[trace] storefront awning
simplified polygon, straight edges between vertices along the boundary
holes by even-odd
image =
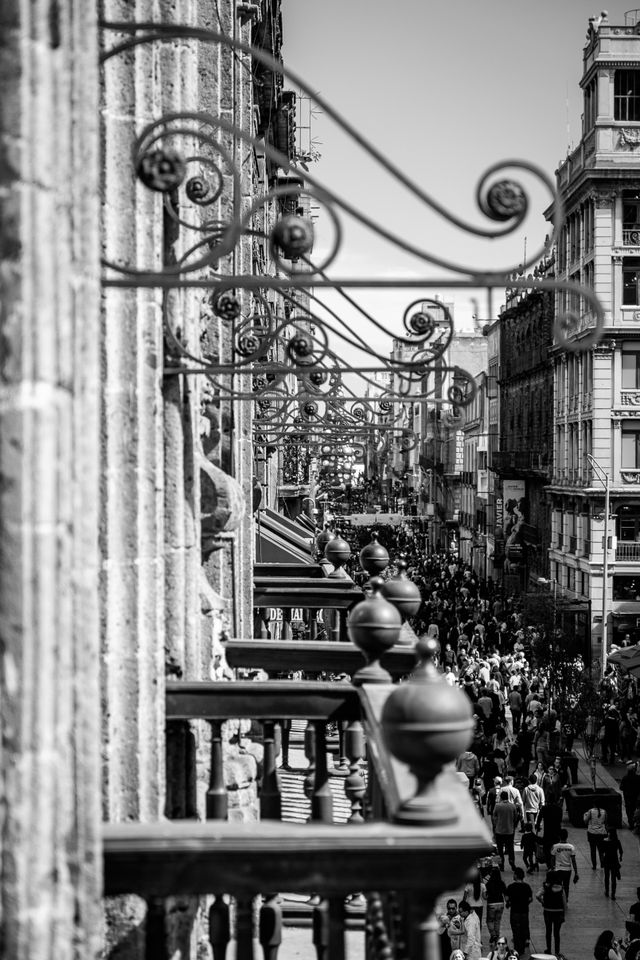
[[[269,508],[265,508],[258,511],[256,522],[256,563],[312,563],[313,545],[313,538],[294,522]]]

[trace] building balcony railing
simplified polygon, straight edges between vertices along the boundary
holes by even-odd
[[[293,640],[295,625],[311,641],[318,639],[323,632],[330,641],[348,641],[346,629],[347,611],[364,597],[362,590],[349,578],[340,579],[303,577],[299,576],[278,578],[273,575],[254,577],[254,639]],[[294,620],[294,611],[299,611],[302,616],[301,620]]]
[[[640,543],[630,542],[625,542],[618,540],[616,548],[616,561],[627,561],[640,562]]]
[[[636,228],[623,228],[623,246],[632,246],[636,247],[640,246],[640,230]]]
[[[103,826],[104,895],[136,894],[147,900],[145,956],[164,956],[167,945],[165,897],[214,895],[209,914],[209,936],[214,956],[221,957],[233,938],[236,957],[253,957],[256,938],[267,956],[275,956],[282,936],[282,894],[315,895],[318,904],[307,906],[318,956],[345,957],[345,934],[352,915],[345,898],[357,893],[366,904],[363,954],[377,956],[382,945],[391,955],[434,960],[440,957],[439,926],[433,915],[434,902],[444,891],[460,887],[473,863],[491,852],[490,837],[458,775],[441,766],[460,749],[455,717],[445,744],[440,728],[430,749],[429,722],[411,723],[410,698],[398,698],[393,710],[386,712],[387,699],[403,689],[385,681],[358,686],[343,681],[168,682],[166,700],[168,736],[175,745],[182,742],[186,720],[209,724],[211,733],[210,760],[205,796],[206,822],[194,822],[192,811],[203,807],[180,799],[200,788],[193,749],[185,749],[181,764],[175,756],[170,768],[177,781],[167,785],[167,806],[174,818],[157,823],[114,823]],[[263,760],[259,788],[260,822],[228,822],[222,726],[229,719],[250,720],[262,732]],[[304,788],[309,817],[306,823],[292,822],[283,802],[282,769],[277,766],[277,730],[296,720],[306,720]],[[450,690],[421,664],[411,683],[426,685],[424,703],[450,695]],[[330,770],[340,773],[346,801],[338,816],[329,779]],[[340,732],[336,757],[329,748],[329,724]],[[286,657],[277,663],[281,671],[294,663]]]

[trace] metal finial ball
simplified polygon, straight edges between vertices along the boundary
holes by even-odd
[[[272,231],[272,239],[276,247],[280,249],[284,257],[288,259],[298,258],[310,252],[313,248],[314,236],[314,227],[311,220],[293,215],[288,215],[281,218],[275,225]]]
[[[416,652],[420,660],[425,665],[428,661],[432,663],[440,653],[440,645],[438,641],[435,637],[426,636],[418,639],[415,646]]]

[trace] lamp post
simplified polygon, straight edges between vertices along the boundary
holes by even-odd
[[[542,577],[538,577],[536,582],[540,585],[549,586],[553,585],[553,607],[549,665],[550,671],[550,684],[551,706],[553,706],[555,687],[555,645],[557,641],[556,635],[557,625],[557,591],[558,583],[556,579],[550,579]]]
[[[587,459],[596,472],[597,477],[604,486],[605,490],[604,523],[603,548],[603,579],[602,602],[602,644],[601,667],[601,678],[605,675],[608,654],[607,645],[607,624],[609,608],[608,597],[608,545],[610,490],[610,476],[592,455],[587,454]]]

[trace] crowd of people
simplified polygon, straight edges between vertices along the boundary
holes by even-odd
[[[425,559],[408,552],[408,574],[421,590],[422,606],[413,623],[417,633],[438,639],[440,646],[440,666],[446,682],[460,686],[472,702],[475,728],[470,746],[455,763],[481,815],[490,825],[494,839],[494,856],[478,864],[475,879],[468,884],[461,899],[450,898],[438,912],[442,960],[480,960],[482,953],[483,921],[488,932],[488,960],[520,960],[530,946],[529,910],[540,908],[544,924],[547,954],[562,958],[561,933],[572,885],[579,882],[575,847],[563,822],[564,791],[575,779],[574,744],[579,739],[589,757],[600,747],[602,763],[624,760],[628,767],[620,785],[629,828],[635,833],[640,851],[640,775],[636,761],[640,750],[639,693],[636,681],[609,669],[585,708],[576,691],[570,711],[562,703],[552,689],[551,666],[536,655],[544,646],[544,627],[527,622],[516,600],[501,597],[495,583],[484,581],[454,555],[433,555]],[[615,900],[624,855],[616,827],[605,809],[594,806],[583,814],[593,871],[602,870],[603,896]],[[595,960],[640,960],[640,887],[637,902],[631,907],[624,937],[616,937],[611,930],[603,931],[594,947]],[[505,935],[503,917],[509,915],[510,936]],[[523,867],[516,863],[516,851],[521,852]],[[508,863],[511,879],[503,877]]]

